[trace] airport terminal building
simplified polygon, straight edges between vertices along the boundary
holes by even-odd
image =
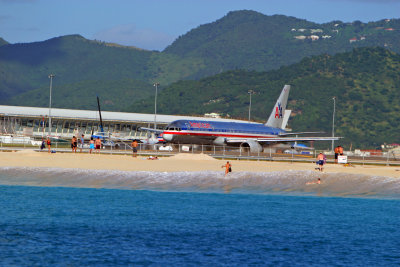
[[[90,110],[81,110],[52,108],[51,111],[47,108],[0,105],[0,135],[28,136],[37,139],[41,139],[49,134],[49,112],[51,119],[51,136],[63,139],[71,139],[74,135],[79,137],[82,133],[89,138],[92,133],[100,131],[100,116],[98,111]],[[205,119],[200,117],[162,115],[118,112],[101,111],[101,114],[105,135],[111,135],[116,138],[137,139],[144,139],[148,137],[148,132],[140,130],[141,127],[162,129],[173,121],[182,119],[187,120]],[[207,118],[207,120],[214,121],[223,121],[238,122],[238,120],[233,120],[217,118]]]

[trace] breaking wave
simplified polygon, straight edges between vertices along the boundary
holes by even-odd
[[[101,188],[112,189],[194,192],[261,194],[313,195],[324,196],[359,197],[388,198],[400,199],[400,178],[337,173],[320,173],[313,171],[302,171],[258,172],[238,172],[232,173],[225,177],[222,172],[209,171],[193,172],[160,172],[138,171],[96,170],[49,168],[17,167],[1,167],[0,172],[0,185],[13,185],[61,187]],[[307,185],[306,183],[317,179],[321,178],[322,183]]]

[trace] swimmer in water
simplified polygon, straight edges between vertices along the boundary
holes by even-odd
[[[321,184],[321,179],[319,178],[315,181],[305,183],[308,185],[313,184]]]

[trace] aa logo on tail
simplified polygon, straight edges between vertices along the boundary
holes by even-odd
[[[277,103],[279,104],[276,106],[275,114],[275,118],[282,118],[283,116],[281,103]]]

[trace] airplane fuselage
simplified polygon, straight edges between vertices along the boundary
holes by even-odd
[[[207,144],[212,144],[221,145],[225,144],[225,139],[228,138],[254,139],[261,138],[271,138],[286,132],[283,130],[278,128],[268,127],[262,124],[254,123],[219,122],[202,120],[178,120],[169,124],[163,132],[163,137],[165,141],[173,143]]]

